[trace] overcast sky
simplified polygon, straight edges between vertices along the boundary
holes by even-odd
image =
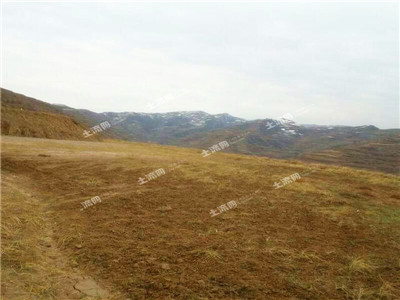
[[[211,113],[227,113],[247,119],[276,118],[290,113],[296,122],[303,123],[353,125],[373,124],[381,128],[399,128],[399,3],[387,3],[319,3],[315,2],[295,3],[245,3],[3,3],[3,44],[2,87],[48,102],[65,104],[77,108],[84,108],[98,112],[108,111],[161,112],[191,110],[201,110]]]

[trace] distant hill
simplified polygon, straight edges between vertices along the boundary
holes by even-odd
[[[219,130],[205,134],[196,134],[181,140],[178,145],[206,149],[225,140],[231,145],[223,151],[229,152],[285,159],[298,159],[311,162],[340,165],[399,174],[400,158],[400,129],[381,130],[374,126],[308,126],[298,125],[289,121],[283,122],[268,119],[245,123],[230,129]]]
[[[317,152],[308,153],[300,155],[298,158],[306,162],[321,163],[346,166],[350,167],[382,171],[395,174],[400,174],[400,133],[393,133],[393,135],[343,146],[334,147],[330,149]]]
[[[42,101],[19,94],[13,92],[5,89],[1,89],[1,131],[2,135],[8,135],[54,139],[85,140],[83,132],[87,127],[61,112],[57,107]],[[94,135],[87,138],[86,140],[99,140],[101,135]]]
[[[64,113],[73,117],[76,119],[88,124],[93,124],[108,120],[113,125],[110,133],[110,137],[116,137],[121,139],[166,144],[178,144],[181,139],[194,134],[208,132],[219,129],[232,127],[247,122],[243,119],[226,114],[218,114],[214,115],[199,111],[188,111],[164,113],[145,113],[127,112],[117,113],[113,112],[95,113],[88,110],[68,108],[57,106],[64,111]]]
[[[277,120],[269,119],[248,121],[226,114],[213,115],[200,111],[187,111],[163,113],[110,112],[98,113],[83,109],[75,109],[62,104],[50,104],[2,89],[2,134],[63,139],[84,139],[82,135],[83,130],[107,121],[111,124],[111,128],[87,139],[108,138],[147,142],[205,149],[226,140],[230,145],[223,151],[228,152],[264,156],[283,159],[298,159],[306,161],[340,165],[398,174],[400,161],[400,145],[399,141],[400,129],[382,130],[372,125],[362,126],[336,126],[300,125],[286,119]]]

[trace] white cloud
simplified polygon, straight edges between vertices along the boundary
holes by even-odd
[[[99,111],[151,111],[202,110],[212,113],[226,112],[248,119],[272,117],[294,112],[306,106],[312,107],[308,113],[298,117],[297,121],[307,123],[355,125],[372,124],[386,128],[399,126],[398,23],[398,3],[316,3],[294,3],[183,3],[68,3],[5,3],[3,10],[3,87],[46,101]],[[170,100],[156,106],[152,105],[167,95]]]

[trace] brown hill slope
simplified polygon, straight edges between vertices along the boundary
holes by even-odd
[[[12,137],[3,137],[2,142],[2,197],[2,272],[4,276],[2,292],[5,299],[83,299],[72,295],[62,297],[71,267],[89,277],[112,293],[121,292],[114,299],[350,299],[400,299],[400,176],[340,167],[317,165],[218,152],[203,158],[200,150],[141,143],[61,141]],[[138,179],[161,168],[166,172],[142,185]],[[275,183],[294,174],[299,175],[295,181],[275,190]],[[84,209],[82,203],[96,197],[102,200]],[[51,264],[62,255],[67,266]],[[15,293],[29,293],[17,298]]]
[[[64,115],[60,110],[47,103],[1,88],[1,131],[2,135],[10,135],[28,137],[36,137],[54,139],[85,140],[100,140],[100,135],[94,135],[86,138],[82,135],[86,127],[69,116]]]
[[[2,89],[2,134],[9,135],[63,139],[85,140],[82,134],[84,129],[107,121],[111,124],[111,128],[89,138],[96,139],[104,138],[148,141],[186,147],[207,149],[223,141],[227,141],[230,145],[223,150],[228,152],[271,157],[285,159],[298,159],[306,161],[339,165],[398,174],[400,162],[400,129],[382,130],[374,126],[306,126],[298,125],[292,122],[280,122],[270,119],[243,122],[233,117],[225,116],[231,127],[224,123],[220,124],[214,124],[214,117],[202,112],[181,112],[149,115],[137,113],[97,113],[82,109],[78,110],[61,105],[53,105]],[[211,117],[210,126],[200,130],[188,129],[188,124],[205,122]],[[223,129],[215,130],[218,126],[225,126]],[[221,115],[217,120],[225,118]],[[239,121],[240,125],[233,125]]]
[[[299,156],[299,159],[309,162],[331,164],[347,166],[357,168],[387,172],[387,173],[400,174],[400,134],[392,136],[355,144],[338,147],[331,149],[313,153],[307,153]]]
[[[297,159],[310,162],[325,163],[390,173],[399,174],[400,158],[400,129],[381,130],[373,126],[358,126],[354,127],[346,126],[319,126],[309,127],[292,124],[285,124],[285,126],[277,126],[270,130],[266,129],[263,121],[258,121],[231,128],[188,136],[174,144],[178,145],[206,149],[225,140],[230,144],[224,151],[228,152],[262,156],[284,159]]]

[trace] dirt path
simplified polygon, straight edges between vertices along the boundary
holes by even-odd
[[[113,294],[113,296],[93,279],[80,270],[77,263],[72,262],[60,252],[53,238],[53,230],[54,226],[48,204],[33,194],[29,188],[29,179],[2,173],[2,198],[3,213],[2,217],[3,241],[2,253],[4,261],[3,266],[2,299],[56,299],[60,300],[85,299],[122,299]],[[21,245],[17,250],[16,245]]]

